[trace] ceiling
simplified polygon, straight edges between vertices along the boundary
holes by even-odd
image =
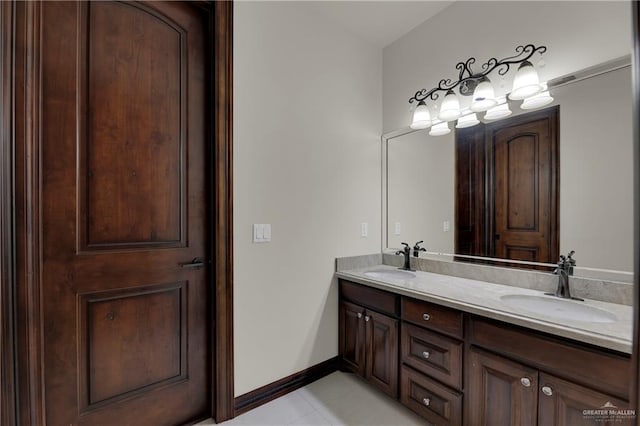
[[[313,13],[317,13],[357,36],[381,48],[385,47],[401,37],[420,24],[436,14],[454,2],[451,1],[339,1],[309,1],[304,3]]]

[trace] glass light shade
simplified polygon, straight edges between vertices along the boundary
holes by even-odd
[[[550,95],[549,91],[545,91],[531,97],[525,99],[521,105],[520,108],[524,110],[529,110],[539,108],[549,104],[555,99]]]
[[[459,118],[457,123],[455,127],[460,129],[470,127],[479,124],[479,121],[475,113],[471,113],[471,114],[466,115]]]
[[[460,115],[460,104],[458,99],[454,92],[450,88],[446,94],[442,102],[439,113],[438,118],[444,121],[451,121],[457,119]]]
[[[443,122],[436,124],[431,128],[428,135],[435,136],[439,136],[449,134],[451,131],[449,127],[448,122]]]
[[[427,106],[424,101],[420,101],[417,106],[413,113],[412,123],[409,125],[413,129],[423,129],[427,128],[431,126],[431,119],[429,110]]]
[[[487,111],[484,117],[485,120],[495,120],[503,118],[510,116],[513,112],[509,109],[509,105],[506,103],[499,105],[492,108]]]
[[[513,87],[511,92],[508,97],[513,100],[521,100],[534,95],[542,91],[542,87],[540,84],[537,72],[531,63],[525,60],[520,66],[514,78]]]
[[[495,98],[495,94],[494,89],[490,81],[487,77],[483,77],[480,81],[475,90],[473,94],[473,99],[472,103],[470,107],[471,111],[479,112],[485,111],[497,104],[497,100]]]

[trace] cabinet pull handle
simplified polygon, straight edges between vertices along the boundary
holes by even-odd
[[[424,351],[422,354],[425,359],[428,359],[430,357],[430,353],[428,351]]]
[[[543,386],[542,388],[542,392],[547,396],[551,396],[553,395],[553,391],[551,387],[549,386]]]
[[[362,318],[362,313],[358,312],[357,314],[357,318],[359,319]]]
[[[429,321],[431,318],[430,314],[426,313],[424,313],[423,316],[422,316],[425,321]]]
[[[370,316],[366,315],[368,316],[365,316],[365,320],[367,323],[370,319]]]
[[[530,387],[531,383],[530,379],[526,377],[522,377],[524,378],[521,378],[521,384],[526,387]]]
[[[430,398],[423,398],[423,400],[422,400],[425,406],[430,406]]]

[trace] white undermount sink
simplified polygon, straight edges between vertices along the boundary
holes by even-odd
[[[588,305],[581,301],[563,299],[552,296],[524,295],[505,295],[500,297],[504,303],[517,310],[537,314],[542,320],[546,317],[561,320],[596,323],[612,323],[617,321],[616,316],[610,312]]]
[[[415,274],[411,272],[403,270],[382,269],[369,271],[364,272],[364,275],[376,279],[408,279],[415,278]]]

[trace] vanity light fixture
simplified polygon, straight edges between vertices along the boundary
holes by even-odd
[[[512,113],[505,99],[504,103],[500,103],[500,104],[488,110],[484,116],[484,119],[489,121],[496,120],[510,116]]]
[[[451,132],[448,122],[444,121],[446,122],[441,122],[432,126],[429,132],[429,135],[434,136],[440,136],[448,134]]]
[[[464,115],[458,119],[457,123],[455,127],[459,129],[464,128],[471,127],[477,124],[479,124],[476,113],[472,113],[470,114]]]
[[[526,110],[536,109],[547,105],[554,101],[554,98],[550,94],[548,90],[547,83],[541,83],[542,92],[532,96],[525,99],[520,106],[521,109]]]
[[[473,57],[457,64],[456,68],[459,72],[457,80],[441,79],[436,87],[430,90],[422,89],[416,92],[409,100],[410,104],[416,102],[417,106],[413,113],[411,128],[418,129],[439,126],[431,135],[435,135],[444,130],[440,123],[431,121],[428,102],[437,101],[443,92],[444,96],[439,107],[435,108],[439,120],[446,122],[457,120],[456,128],[469,127],[479,123],[476,113],[485,112],[483,119],[495,120],[512,115],[506,98],[512,101],[523,100],[521,109],[532,109],[541,107],[553,101],[544,83],[540,83],[538,73],[530,60],[537,54],[542,55],[547,51],[547,47],[528,44],[515,47],[516,55],[501,59],[491,58],[481,66],[482,71],[474,72],[471,67],[477,60]],[[494,70],[503,79],[514,65],[519,65],[513,80],[512,92],[497,98],[489,76]],[[463,102],[466,96],[471,97],[471,101]]]
[[[423,129],[427,128],[431,126],[431,119],[429,109],[424,101],[420,101],[413,114],[413,118],[410,127],[413,129]]]

